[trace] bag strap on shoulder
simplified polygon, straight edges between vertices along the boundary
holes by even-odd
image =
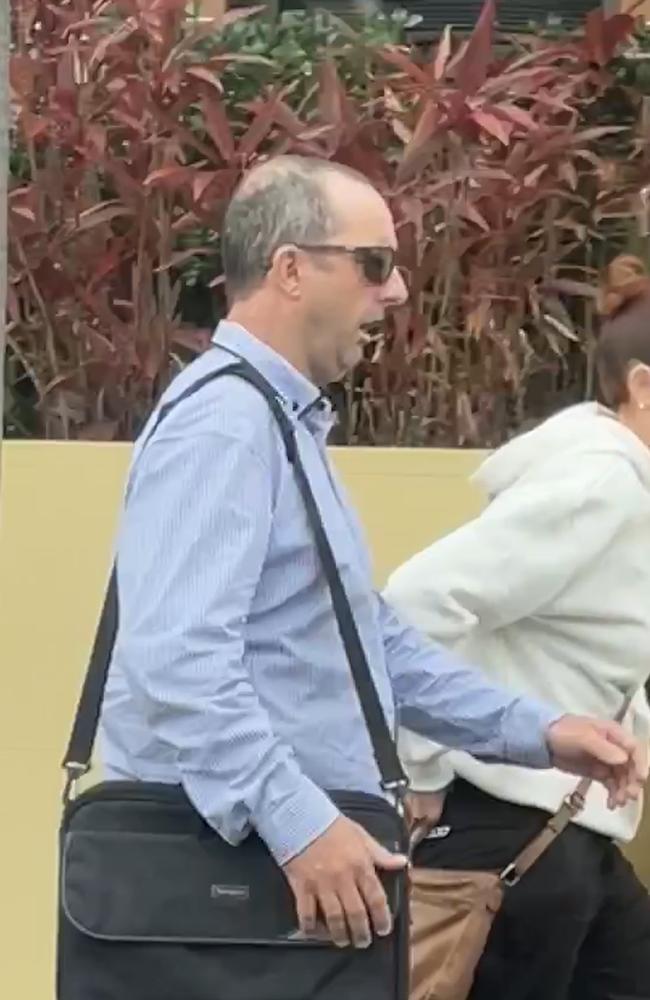
[[[400,762],[393,737],[390,732],[352,611],[320,513],[319,509],[297,447],[294,427],[277,393],[256,368],[243,360],[207,374],[161,408],[145,441],[145,446],[170,412],[182,402],[218,377],[231,376],[240,378],[252,385],[267,401],[280,432],[288,460],[292,465],[330,593],[336,621],[371,742],[383,789],[394,793],[399,800],[408,787],[408,780]],[[117,634],[119,617],[117,571],[114,563],[111,573],[63,765],[67,775],[65,798],[69,797],[76,781],[89,770],[111,658]]]

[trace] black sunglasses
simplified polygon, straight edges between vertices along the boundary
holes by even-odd
[[[374,247],[370,246],[354,247],[327,244],[316,245],[294,244],[297,248],[306,252],[348,254],[353,257],[360,268],[366,281],[373,285],[383,285],[388,281],[396,265],[396,252],[393,248],[384,246]]]

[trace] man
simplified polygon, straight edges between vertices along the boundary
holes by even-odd
[[[200,814],[233,845],[255,828],[285,872],[295,894],[300,925],[308,933],[322,914],[337,945],[368,946],[372,935],[390,932],[390,915],[376,869],[403,867],[406,859],[388,854],[354,823],[339,815],[323,788],[379,792],[379,779],[303,506],[274,421],[263,398],[241,379],[216,379],[174,409],[148,443],[136,445],[117,557],[121,621],[103,709],[104,762],[109,777],[181,782]],[[207,373],[245,357],[278,391],[295,425],[298,446],[330,538],[386,715],[393,724],[397,708],[410,728],[450,746],[461,747],[483,758],[593,773],[609,782],[612,798],[623,801],[639,792],[635,747],[618,727],[568,716],[487,686],[473,671],[402,626],[372,588],[370,568],[360,529],[327,458],[326,441],[332,419],[321,390],[359,362],[364,327],[382,320],[387,309],[404,303],[407,291],[394,264],[396,236],[389,209],[374,188],[352,171],[319,161],[284,156],[254,169],[243,181],[227,212],[222,243],[223,263],[231,308],[210,349],[176,379],[162,401],[170,401]]]

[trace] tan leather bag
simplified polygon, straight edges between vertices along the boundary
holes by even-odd
[[[466,1000],[471,990],[477,965],[485,947],[492,923],[502,904],[505,892],[516,884],[549,847],[584,806],[584,798],[592,781],[584,778],[542,830],[502,872],[445,870],[413,867],[411,874],[411,973],[410,1000]],[[422,823],[414,825],[411,836],[411,850],[430,833],[430,824]]]
[[[411,910],[411,963],[410,1000],[467,1000],[474,980],[477,965],[485,948],[492,923],[502,904],[505,892],[516,885],[584,807],[586,795],[593,781],[585,777],[564,800],[558,811],[549,820],[541,832],[500,872],[429,869],[414,867],[411,872],[410,906]],[[413,824],[410,840],[410,853],[430,832],[433,824],[424,821]],[[614,720],[622,723],[633,699],[634,692],[629,692]]]

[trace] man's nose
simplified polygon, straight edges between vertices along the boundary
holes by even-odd
[[[400,270],[396,266],[381,290],[381,300],[383,305],[394,307],[403,305],[407,301],[409,294],[406,282]]]

